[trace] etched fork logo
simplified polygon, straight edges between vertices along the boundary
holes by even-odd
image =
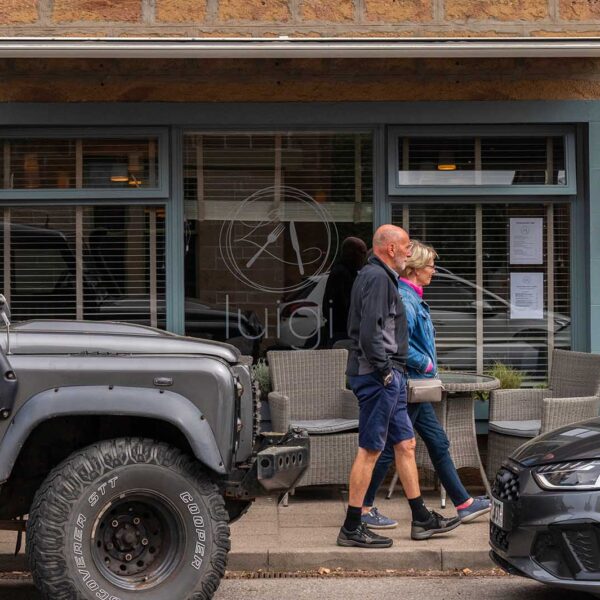
[[[236,205],[229,219],[223,223],[219,239],[220,252],[227,268],[237,279],[255,290],[280,294],[284,292],[296,291],[311,284],[311,277],[328,272],[337,253],[338,237],[336,226],[326,209],[305,192],[291,186],[271,186],[258,191]]]

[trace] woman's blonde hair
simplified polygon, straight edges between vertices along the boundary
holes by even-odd
[[[412,240],[413,245],[411,252],[411,256],[407,259],[405,268],[402,274],[405,277],[409,277],[414,274],[416,270],[426,267],[431,261],[437,259],[438,255],[432,247],[417,240]]]

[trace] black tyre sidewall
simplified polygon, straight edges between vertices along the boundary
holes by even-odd
[[[35,495],[27,524],[27,555],[34,580],[44,599],[57,600],[171,600],[211,600],[224,574],[230,545],[228,521],[224,500],[215,483],[199,463],[176,448],[150,439],[132,438],[118,438],[97,443],[76,452],[51,471]],[[106,546],[96,546],[92,553],[92,541],[107,541],[105,536],[92,533],[100,523],[99,514],[110,519],[111,502],[133,501],[138,505],[134,510],[145,511],[138,503],[144,493],[160,501],[159,513],[169,516],[163,524],[176,523],[177,553],[173,568],[160,582],[150,580],[134,589],[124,589],[105,571],[104,562]],[[150,544],[165,547],[152,529],[148,529]]]
[[[167,598],[187,598],[198,586],[200,581],[210,567],[210,558],[213,547],[212,519],[203,495],[193,482],[174,471],[160,465],[135,464],[117,468],[93,481],[71,508],[72,517],[66,531],[65,545],[67,567],[78,588],[88,597],[103,600],[128,600],[132,598],[143,598],[147,600],[163,600]],[[122,494],[128,495],[146,490],[164,497],[176,512],[176,518],[182,523],[184,535],[184,545],[181,558],[171,575],[163,582],[147,590],[131,591],[113,585],[96,566],[92,553],[92,534],[95,523],[110,501],[118,499]],[[91,506],[96,497],[98,502]],[[100,495],[103,488],[106,495]]]

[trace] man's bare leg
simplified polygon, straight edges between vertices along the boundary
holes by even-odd
[[[349,506],[361,507],[372,477],[373,470],[381,451],[359,448],[350,473],[349,486]],[[417,476],[417,486],[418,484],[418,474]]]
[[[418,470],[416,464],[415,450],[416,448],[416,440],[413,438],[398,443],[394,447],[396,468],[405,493],[408,499],[412,499],[421,495],[419,481]]]

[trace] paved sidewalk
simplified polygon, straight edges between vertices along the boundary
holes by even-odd
[[[321,567],[372,570],[398,569],[441,570],[468,568],[472,570],[490,568],[492,564],[488,556],[488,520],[487,515],[470,524],[462,525],[449,534],[418,542],[410,541],[410,513],[406,499],[397,492],[391,500],[378,499],[378,506],[383,513],[400,521],[398,528],[380,532],[395,539],[391,549],[377,550],[339,547],[334,543],[345,515],[347,495],[335,488],[300,489],[290,500],[288,507],[277,506],[275,498],[264,498],[257,501],[239,521],[231,526],[232,546],[228,566],[229,570],[251,570],[264,569],[288,571],[307,570]],[[24,552],[14,558],[16,532],[0,532],[0,572],[26,570]],[[451,505],[444,510],[439,509],[439,496],[430,492],[426,497],[428,506],[448,516],[456,513]]]
[[[493,566],[488,556],[488,516],[481,517],[474,522],[460,526],[449,534],[436,536],[429,540],[417,542],[410,539],[410,512],[406,499],[397,492],[391,500],[378,499],[378,506],[382,513],[399,521],[399,528],[379,532],[394,538],[394,544],[390,549],[378,550],[338,547],[335,542],[346,511],[346,494],[332,489],[315,488],[310,490],[300,490],[290,500],[288,507],[277,506],[275,498],[263,498],[256,502],[244,517],[232,526],[232,550],[229,557],[229,570],[248,570],[265,569],[290,571],[312,569],[319,567],[372,570],[399,569],[484,569]],[[439,495],[430,493],[426,497],[428,507],[448,516],[454,515],[455,511],[451,504],[445,510],[440,510]]]

